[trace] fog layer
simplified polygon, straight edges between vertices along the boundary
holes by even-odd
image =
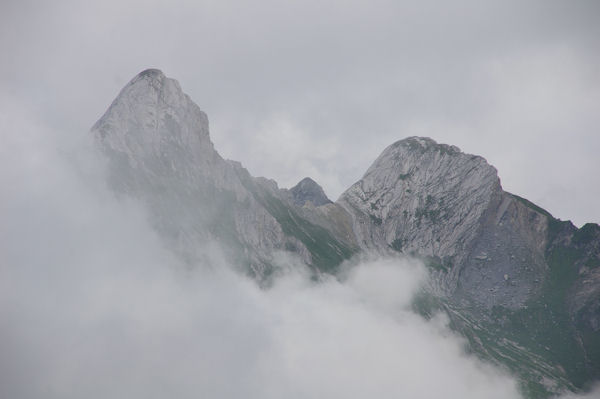
[[[0,184],[3,188],[0,207],[0,398],[199,398],[312,398],[316,397],[349,398],[384,397],[433,398],[518,398],[515,382],[503,372],[464,354],[463,341],[448,330],[444,316],[426,321],[410,311],[410,300],[427,278],[422,265],[410,259],[373,260],[351,268],[342,283],[331,277],[316,285],[293,259],[279,257],[283,273],[271,289],[263,290],[222,262],[215,246],[207,246],[212,263],[185,268],[165,249],[146,221],[143,208],[132,201],[118,201],[105,187],[101,161],[86,142],[74,146],[72,136],[56,133],[36,125],[32,116],[15,112],[0,119],[1,129],[18,129],[19,135],[4,136],[0,148]]]

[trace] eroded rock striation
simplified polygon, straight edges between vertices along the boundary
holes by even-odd
[[[481,157],[463,153],[457,147],[437,143],[430,138],[411,137],[397,142],[386,148],[360,180],[343,193],[338,202],[351,214],[358,243],[364,248],[383,252],[391,250],[423,256],[438,271],[440,292],[450,295],[458,293],[465,299],[488,308],[499,305],[515,308],[523,306],[527,299],[537,288],[535,281],[540,279],[544,272],[544,252],[547,229],[547,217],[524,204],[515,197],[503,191],[496,170]]]

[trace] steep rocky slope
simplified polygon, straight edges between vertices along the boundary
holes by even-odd
[[[459,295],[470,302],[489,308],[500,305],[515,309],[521,307],[531,295],[538,291],[545,269],[544,254],[547,238],[548,217],[532,208],[516,197],[502,190],[496,170],[480,157],[462,153],[457,147],[439,144],[428,138],[411,137],[397,142],[387,148],[367,171],[363,178],[343,193],[337,203],[351,213],[358,243],[364,248],[383,252],[391,250],[424,256],[430,265],[438,269],[439,288],[443,294]]]
[[[271,271],[273,254],[277,251],[293,251],[301,260],[317,269],[326,270],[352,255],[354,247],[338,240],[327,230],[302,216],[302,209],[293,205],[275,183],[266,179],[255,179],[238,163],[224,160],[214,149],[209,137],[208,120],[204,112],[185,95],[176,81],[168,78],[160,71],[151,69],[141,72],[125,86],[101,119],[91,128],[102,150],[109,157],[110,183],[117,193],[135,197],[146,203],[153,223],[169,247],[192,265],[204,259],[208,242],[217,242],[233,262],[246,265],[257,278],[264,279]]]
[[[385,150],[360,180],[347,190],[337,202],[351,214],[357,241],[363,249],[385,253],[396,251],[421,256],[431,268],[433,285],[429,304],[419,309],[426,314],[443,308],[450,316],[455,328],[470,339],[472,349],[509,367],[521,375],[530,394],[542,396],[565,388],[576,389],[599,377],[600,307],[600,227],[592,223],[578,230],[569,222],[561,222],[542,209],[522,198],[503,191],[495,169],[480,157],[462,153],[458,148],[438,143],[428,138],[411,137],[394,143]]]
[[[280,189],[273,180],[252,177],[239,163],[221,158],[210,141],[207,116],[183,93],[177,82],[157,70],[147,70],[134,77],[91,130],[109,161],[109,183],[119,195],[132,196],[146,204],[151,220],[167,246],[192,266],[206,261],[207,245],[217,242],[229,259],[263,283],[267,282],[275,264],[274,257],[280,251],[292,253],[316,273],[335,272],[338,265],[361,251],[390,256],[408,254],[422,258],[431,270],[431,286],[415,302],[415,309],[427,317],[441,310],[449,315],[453,328],[468,338],[471,350],[514,371],[520,378],[528,397],[543,397],[563,389],[578,390],[600,377],[600,227],[592,223],[578,229],[570,223],[557,220],[544,210],[522,198],[503,191],[496,170],[481,157],[463,153],[456,147],[438,143],[428,138],[412,137],[397,142],[385,149],[361,179],[332,204],[318,184],[308,177],[290,190]]]

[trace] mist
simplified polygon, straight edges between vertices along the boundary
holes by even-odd
[[[0,391],[2,398],[165,398],[230,398],[399,397],[422,398],[520,398],[516,382],[507,372],[465,353],[466,342],[448,328],[448,320],[440,314],[427,321],[411,311],[411,300],[427,282],[427,274],[421,262],[411,258],[367,259],[344,267],[342,278],[326,277],[316,284],[301,263],[283,253],[277,256],[279,275],[270,289],[260,289],[254,281],[236,271],[236,265],[226,264],[216,243],[205,244],[207,263],[187,267],[165,248],[149,224],[143,206],[133,200],[117,199],[106,187],[104,160],[94,150],[88,135],[56,131],[36,121],[36,116],[4,100],[0,101],[6,112],[0,119],[0,129],[20,133],[2,136],[0,146],[0,183],[3,188],[0,205]]]

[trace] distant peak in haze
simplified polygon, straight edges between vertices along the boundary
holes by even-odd
[[[294,201],[297,205],[302,206],[309,201],[315,206],[319,206],[331,203],[333,202],[328,199],[321,186],[309,177],[306,177],[290,190]]]

